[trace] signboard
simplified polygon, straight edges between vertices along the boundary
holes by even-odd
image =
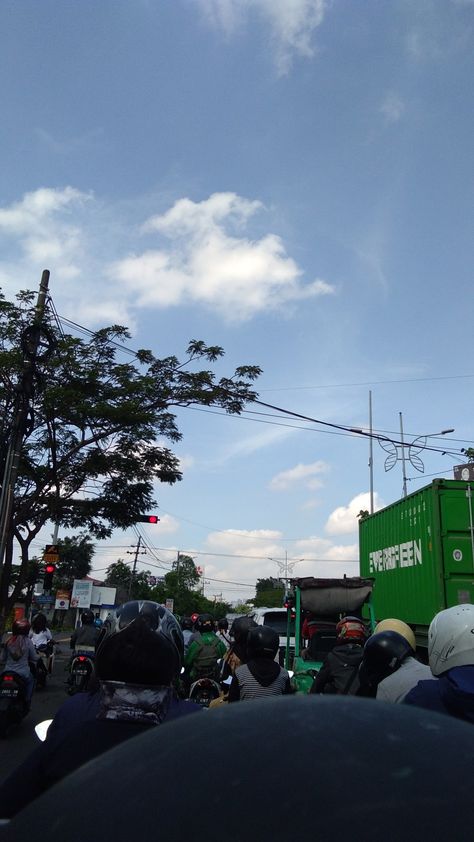
[[[53,595],[47,594],[43,594],[35,596],[35,601],[37,604],[44,605],[52,605],[55,601],[55,599]]]
[[[70,592],[66,590],[57,590],[56,595],[55,605],[55,609],[62,610],[68,610],[70,603]]]
[[[93,583],[92,581],[80,580],[74,580],[71,601],[71,608],[90,608],[91,602]]]
[[[170,598],[167,598],[165,602],[165,607],[172,613],[174,609],[174,599]]]
[[[474,463],[468,463],[463,465],[454,466],[454,479],[459,480],[470,481],[474,481]]]
[[[46,545],[45,550],[43,554],[43,561],[47,564],[56,564],[60,561],[59,554],[59,549],[57,545]]]
[[[93,586],[91,596],[91,605],[97,606],[112,607],[115,605],[116,592],[116,588],[112,588],[103,586]]]

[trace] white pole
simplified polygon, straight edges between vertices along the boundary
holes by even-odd
[[[369,474],[370,496],[370,513],[373,514],[374,510],[374,498],[373,475],[373,433],[372,410],[372,392],[369,390],[369,429],[370,433],[369,440]]]

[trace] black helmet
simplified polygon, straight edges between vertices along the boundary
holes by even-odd
[[[231,628],[231,635],[237,644],[245,644],[250,629],[257,627],[257,623],[252,619],[246,616],[235,618]]]
[[[91,610],[87,610],[82,613],[81,617],[81,621],[82,625],[90,625],[94,623],[94,615],[92,611]]]
[[[229,624],[227,618],[223,618],[218,620],[217,625],[218,629],[221,630],[227,631],[229,627]]]
[[[247,638],[247,655],[249,660],[255,658],[262,657],[274,659],[279,649],[279,636],[277,632],[269,626],[258,626],[249,630]]]
[[[184,630],[192,630],[194,625],[191,617],[183,617],[181,621],[181,629]]]
[[[158,602],[144,601],[129,601],[116,609],[106,626],[105,635],[100,645],[97,655],[97,670],[100,678],[115,680],[112,676],[104,674],[104,664],[107,659],[111,660],[115,659],[115,648],[119,652],[127,642],[131,661],[135,659],[137,663],[137,670],[130,664],[130,673],[138,671],[138,659],[143,656],[143,669],[145,670],[147,660],[153,659],[155,651],[158,664],[150,664],[150,669],[156,673],[166,677],[154,683],[168,683],[168,674],[171,680],[179,674],[184,656],[184,643],[181,629],[174,615]],[[134,683],[152,683],[152,679],[127,679]],[[120,656],[125,658],[126,652],[120,652]],[[111,642],[117,639],[117,644]],[[143,650],[149,650],[149,655]],[[116,680],[128,680],[117,678]]]
[[[207,632],[214,632],[214,620],[210,614],[201,614],[198,618],[197,623],[197,627],[198,631],[202,633]]]
[[[404,659],[413,652],[405,637],[395,631],[384,631],[372,635],[365,644],[363,658],[360,669],[362,682],[366,682],[371,686],[376,686],[382,680],[398,670]]]

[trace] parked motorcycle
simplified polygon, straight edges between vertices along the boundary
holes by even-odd
[[[29,705],[26,694],[26,681],[16,673],[5,671],[0,676],[0,737],[6,737],[15,726],[17,726],[29,711]]]
[[[36,688],[44,688],[46,685],[47,677],[52,674],[52,672],[54,661],[54,649],[55,641],[51,640],[35,648],[38,655],[36,681]]]
[[[93,674],[94,666],[94,651],[91,647],[91,651],[87,650],[76,650],[72,659],[69,670],[69,675],[66,688],[69,695],[73,695],[78,692],[86,692]]]

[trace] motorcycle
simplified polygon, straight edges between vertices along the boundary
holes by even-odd
[[[85,647],[80,650],[76,650],[72,658],[69,670],[69,676],[66,689],[69,695],[73,695],[78,692],[86,692],[93,674],[94,666],[94,648],[92,647],[89,649]]]
[[[36,684],[36,688],[43,688],[46,686],[47,676],[52,674],[54,659],[54,649],[55,641],[51,640],[46,643],[35,647],[38,655],[37,667]]]
[[[191,685],[189,695],[189,700],[194,702],[203,707],[209,707],[211,702],[219,698],[221,694],[219,684],[214,679],[207,677],[199,678]]]
[[[26,694],[26,680],[13,671],[5,671],[0,676],[0,737],[6,737],[13,728],[20,723],[22,719],[26,716],[30,708]]]

